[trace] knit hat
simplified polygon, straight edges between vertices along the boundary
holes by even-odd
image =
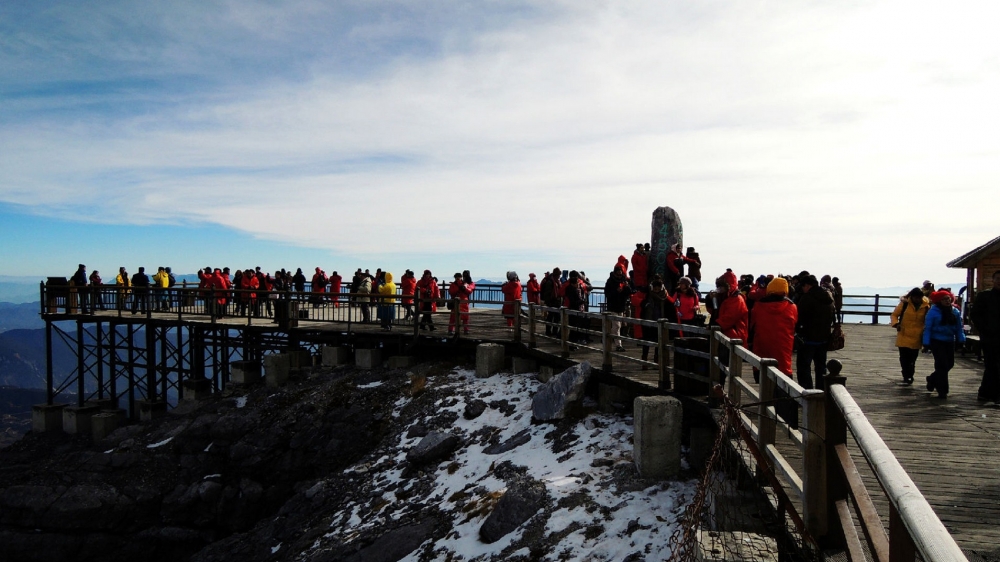
[[[766,293],[768,295],[776,294],[787,295],[789,290],[788,282],[784,278],[776,277],[767,284]]]
[[[680,278],[677,282],[678,284],[685,283],[690,286],[692,285],[692,282],[690,278],[686,276]]]
[[[941,290],[931,293],[929,296],[930,301],[934,304],[939,304],[945,297],[952,298],[954,297],[949,291],[945,290]]]
[[[506,273],[506,277],[508,281],[513,281],[518,278],[518,277],[515,271],[509,271]]]

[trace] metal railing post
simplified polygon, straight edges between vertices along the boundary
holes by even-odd
[[[875,296],[874,307],[872,318],[872,324],[875,325],[879,323],[878,320],[879,311],[880,295],[876,294]]]

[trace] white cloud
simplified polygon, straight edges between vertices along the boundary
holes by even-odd
[[[414,56],[405,50],[406,39],[433,37],[433,27],[414,33],[404,16],[361,17],[338,44],[370,56],[372,37],[385,44],[397,34],[404,50],[379,54],[367,72],[341,72],[350,52],[313,58],[299,78],[256,75],[193,95],[169,91],[155,110],[117,115],[43,113],[2,128],[0,200],[61,210],[81,193],[98,194],[110,217],[144,221],[192,219],[218,223],[273,238],[356,253],[413,252],[455,244],[456,233],[465,233],[479,253],[530,252],[563,244],[585,267],[602,269],[647,234],[652,208],[670,204],[682,214],[688,241],[702,249],[708,276],[727,267],[752,272],[812,268],[876,282],[928,276],[923,272],[995,236],[995,206],[968,203],[991,198],[997,182],[1000,48],[991,38],[989,2],[944,8],[932,3],[871,2],[819,6],[785,2],[608,4],[596,2],[558,5],[491,26],[479,25],[463,4],[469,27],[443,29],[437,44]],[[168,16],[172,35],[230,25],[274,45],[296,43],[296,22],[337,17],[312,3],[282,19],[283,10],[239,5],[206,24]],[[313,21],[300,40],[322,45],[322,26]],[[170,41],[159,56],[183,59],[190,54]],[[372,11],[391,12],[407,5],[383,4]],[[370,236],[389,227],[396,237]]]

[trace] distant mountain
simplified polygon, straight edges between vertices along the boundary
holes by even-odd
[[[45,329],[30,330],[16,329],[0,334],[0,385],[24,388],[45,389],[46,372]],[[76,353],[58,339],[54,337],[53,354],[53,367],[56,378],[60,381],[76,367]]]
[[[0,333],[16,329],[38,329],[44,327],[44,321],[39,317],[40,303],[36,301],[32,303],[22,303],[18,304],[7,302],[0,302]]]
[[[37,302],[40,297],[40,279],[28,281],[12,280],[9,276],[6,280],[0,281],[0,301],[11,303],[20,303]]]

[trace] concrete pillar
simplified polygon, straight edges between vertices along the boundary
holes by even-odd
[[[291,357],[287,354],[273,354],[264,357],[264,370],[266,387],[278,387],[283,386],[287,383],[291,369]]]
[[[70,434],[91,434],[91,418],[100,412],[99,408],[91,406],[66,406],[62,411],[62,423],[63,431]]]
[[[391,356],[388,361],[388,365],[390,369],[404,369],[412,367],[415,363],[415,358],[412,356]]]
[[[520,357],[512,357],[512,370],[514,374],[533,373],[538,371],[537,361],[528,358]]]
[[[259,363],[254,361],[235,361],[230,364],[230,382],[243,385],[252,385],[258,383],[261,377],[261,367]]]
[[[321,348],[322,358],[322,365],[328,367],[344,365],[349,364],[350,360],[350,349],[342,346],[324,346]]]
[[[476,358],[476,376],[480,378],[486,378],[503,370],[505,349],[503,345],[486,343],[477,345]]]
[[[382,364],[381,349],[357,349],[355,352],[355,365],[364,369],[373,369],[381,367]]]
[[[602,383],[598,384],[598,404],[600,411],[607,413],[621,413],[627,410],[628,405],[632,403],[632,399],[630,393],[616,386]]]
[[[45,404],[40,404],[32,406],[32,431],[35,433],[42,433],[50,431],[62,431],[63,427],[63,417],[62,410],[69,405],[65,404],[55,404],[51,405]]]
[[[634,398],[634,451],[633,455],[641,477],[646,478],[666,479],[676,476],[680,470],[682,406],[680,401],[673,397],[654,396]]]
[[[553,367],[549,366],[542,366],[539,370],[538,376],[538,380],[543,383],[547,383],[554,375],[554,371]]]
[[[183,395],[184,401],[193,401],[202,400],[211,397],[213,392],[212,381],[206,378],[186,379],[182,382]]]
[[[102,412],[91,417],[91,426],[93,441],[98,442],[104,439],[112,432],[119,427],[120,419],[119,415],[114,412]]]
[[[99,399],[89,400],[85,402],[85,406],[91,406],[96,407],[101,410],[113,410],[117,409],[117,404],[115,400],[108,398],[103,399]]]
[[[147,422],[165,416],[168,408],[167,402],[158,400],[156,401],[141,400],[137,402],[140,421]]]

